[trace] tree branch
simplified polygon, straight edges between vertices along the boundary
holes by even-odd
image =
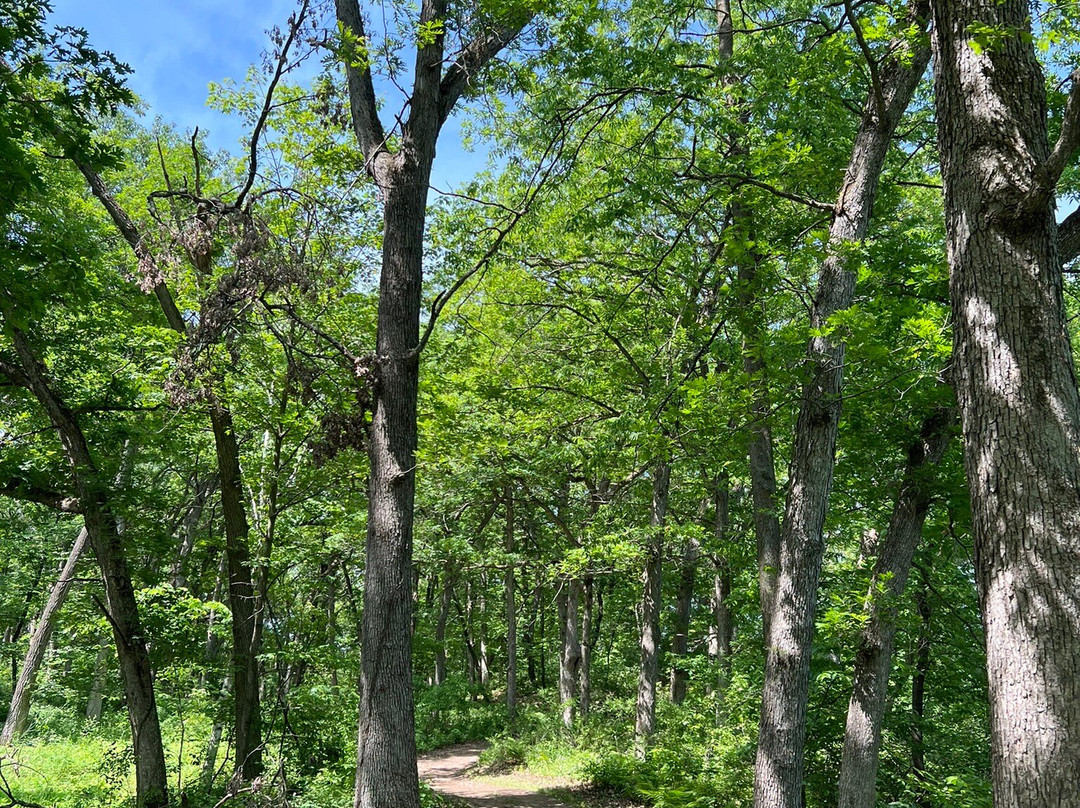
[[[1052,191],[1072,156],[1080,147],[1080,67],[1070,74],[1071,88],[1063,115],[1062,130],[1051,154],[1041,167],[1039,186],[1048,194]]]
[[[64,513],[79,514],[84,513],[77,497],[69,496],[30,484],[25,481],[15,479],[9,481],[0,487],[0,495],[11,499],[40,504]]]
[[[376,161],[380,153],[386,152],[386,137],[378,114],[371,70],[370,55],[366,49],[370,41],[366,34],[358,0],[335,0],[337,18],[341,26],[365,49],[362,64],[353,60],[361,55],[346,54],[345,64],[351,117],[356,138],[364,156],[366,169],[374,178]]]
[[[440,87],[439,110],[439,126],[445,123],[460,96],[469,85],[473,76],[495,57],[498,53],[517,37],[534,16],[534,12],[527,12],[517,21],[502,24],[489,31],[480,34],[455,55],[452,63],[443,76]]]
[[[74,162],[86,179],[93,193],[108,213],[116,226],[135,254],[141,269],[148,276],[155,271],[156,261],[133,220],[114,198],[97,172],[85,162],[75,158]],[[164,281],[159,281],[153,286],[153,291],[158,300],[169,326],[181,334],[187,334],[187,326],[169,290]]]
[[[257,173],[257,160],[259,140],[273,106],[273,97],[279,81],[288,68],[288,56],[292,46],[308,12],[309,0],[303,0],[297,13],[288,20],[288,36],[282,45],[272,78],[267,88],[261,112],[252,133],[249,148],[249,162],[247,178],[234,203],[235,208],[240,207],[255,181]]]

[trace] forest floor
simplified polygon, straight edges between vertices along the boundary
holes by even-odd
[[[580,787],[579,783],[568,777],[543,776],[526,770],[514,770],[503,773],[482,773],[478,765],[479,758],[486,745],[480,741],[437,749],[418,758],[419,776],[438,793],[474,808],[583,808],[617,808],[626,804]]]

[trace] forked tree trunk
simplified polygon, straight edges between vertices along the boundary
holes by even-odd
[[[442,23],[447,17],[447,0],[422,0],[418,22],[434,31],[417,46],[408,118],[402,125],[396,152],[380,122],[370,64],[345,60],[352,126],[365,160],[365,168],[380,187],[384,207],[382,260],[378,308],[372,420],[369,444],[370,478],[362,640],[362,670],[355,808],[419,808],[419,794],[416,762],[410,626],[412,603],[412,540],[419,354],[422,348],[419,330],[427,195],[437,139],[445,121],[471,80],[531,20],[531,12],[489,27],[447,61]],[[358,0],[335,0],[338,23],[363,47],[368,43]]]
[[[897,605],[903,593],[931,500],[934,482],[933,467],[940,461],[951,435],[953,418],[950,412],[938,411],[923,422],[920,439],[909,448],[907,464],[896,497],[888,530],[879,548],[865,608],[867,618],[859,638],[855,661],[852,696],[849,703],[838,791],[838,808],[873,808],[882,728],[896,627]]]
[[[824,525],[833,475],[843,382],[844,344],[823,333],[832,316],[850,307],[854,299],[856,268],[850,257],[852,245],[860,243],[867,232],[881,173],[892,138],[926,67],[930,49],[923,47],[911,54],[902,41],[898,41],[892,54],[877,70],[880,94],[871,90],[855,140],[844,181],[836,202],[827,247],[828,255],[821,268],[810,322],[814,332],[807,349],[808,382],[804,386],[794,437],[785,515],[781,533],[780,561],[775,604],[769,637],[755,773],[754,808],[801,808],[803,798],[805,737],[811,651],[820,575],[824,554]]]
[[[1052,152],[1048,139],[1046,80],[1035,56],[1028,0],[934,0],[935,90],[950,267],[950,288],[954,329],[953,380],[961,413],[965,462],[971,502],[976,570],[987,650],[993,782],[996,808],[1080,807],[1080,587],[1080,399],[1065,315],[1053,200],[1058,178],[1080,144],[1080,70],[1074,72],[1060,140]],[[984,47],[973,47],[973,31],[998,31]]]
[[[634,746],[637,757],[643,757],[655,731],[656,709],[656,693],[658,676],[660,641],[660,612],[663,536],[666,519],[670,480],[670,465],[662,460],[654,467],[650,519],[650,530],[642,579],[642,596],[640,606],[641,630],[639,645],[640,657],[635,719]]]
[[[88,537],[86,529],[81,528],[46,602],[31,634],[29,646],[12,697],[9,711],[0,735],[0,746],[11,744],[23,731],[29,712],[31,694],[35,678],[45,656],[59,612],[69,592],[76,565],[87,544]]]

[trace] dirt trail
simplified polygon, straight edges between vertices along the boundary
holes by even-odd
[[[479,756],[485,745],[481,743],[467,743],[436,750],[420,757],[418,763],[420,777],[439,793],[464,800],[468,805],[477,808],[567,808],[566,804],[540,792],[547,789],[572,785],[568,780],[541,777],[524,772],[513,772],[504,775],[486,776],[473,776]]]

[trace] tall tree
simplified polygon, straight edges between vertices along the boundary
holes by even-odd
[[[777,590],[769,637],[755,773],[754,808],[799,808],[802,802],[805,739],[811,652],[819,582],[824,554],[824,526],[834,470],[842,392],[845,348],[842,339],[829,333],[830,319],[853,304],[857,276],[851,250],[866,236],[882,171],[891,141],[929,61],[929,48],[901,37],[892,43],[880,64],[869,50],[871,84],[845,174],[832,214],[826,258],[821,267],[811,315],[812,336],[806,352],[808,380],[803,388],[789,471],[789,485],[781,536]],[[926,9],[917,1],[909,21],[924,30]],[[863,42],[860,20],[854,16],[850,2],[845,9],[859,41]]]
[[[369,454],[370,472],[362,641],[362,673],[355,805],[359,808],[415,808],[419,803],[415,750],[411,658],[412,546],[421,300],[428,190],[439,133],[460,97],[482,69],[521,32],[533,14],[525,9],[511,9],[505,19],[482,19],[479,30],[445,64],[449,0],[423,0],[415,32],[417,43],[408,116],[398,131],[386,131],[379,117],[372,70],[372,51],[358,0],[336,0],[337,17],[343,36],[351,120],[368,172],[382,194],[384,216]]]
[[[1059,139],[1051,149],[1048,132],[1046,83],[1034,50],[1029,4],[1023,0],[934,0],[935,91],[946,215],[954,337],[954,383],[961,413],[965,463],[971,500],[976,566],[987,652],[995,804],[1000,808],[1080,805],[1080,594],[1074,584],[1080,574],[1080,399],[1063,307],[1062,270],[1053,206],[1056,183],[1080,146],[1080,70],[1073,72]]]

